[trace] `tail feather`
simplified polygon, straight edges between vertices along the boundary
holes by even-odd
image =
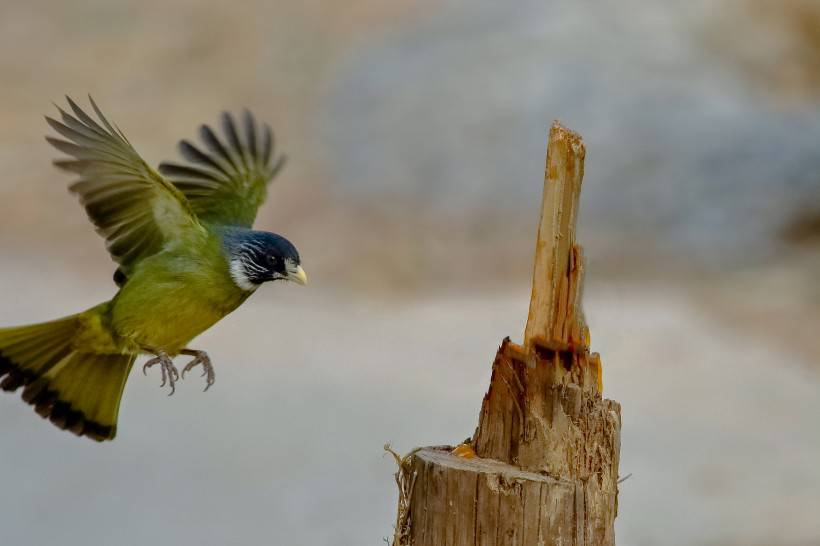
[[[23,385],[22,399],[33,406],[36,412],[59,427],[99,441],[113,439],[115,435],[119,404],[127,377],[135,358],[133,355],[88,353],[74,346],[73,341],[82,325],[77,315],[55,321],[28,326],[0,329],[0,389],[13,392]]]
[[[77,320],[74,316],[68,318],[40,324],[0,330],[0,375],[8,374],[0,384],[0,389],[13,392],[20,386],[29,382],[35,377],[48,371],[70,352],[72,338],[77,328]],[[24,366],[17,366],[14,362],[25,362]]]

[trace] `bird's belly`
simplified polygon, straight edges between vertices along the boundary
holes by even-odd
[[[135,313],[123,313],[115,323],[116,332],[142,349],[163,350],[170,354],[176,354],[194,338],[208,329],[222,317],[217,315],[208,307],[199,305],[171,306],[160,303],[148,310]]]
[[[154,282],[141,288],[132,286],[130,281],[115,300],[112,312],[112,324],[117,334],[143,350],[163,350],[172,355],[176,354],[194,338],[209,328],[235,308],[240,302],[227,301],[223,298],[215,298],[208,288],[185,282],[160,283]]]

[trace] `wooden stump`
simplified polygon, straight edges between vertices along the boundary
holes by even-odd
[[[479,423],[472,439],[454,450],[449,446],[418,449],[399,462],[397,477],[400,495],[394,546],[471,546],[614,545],[614,520],[617,513],[618,467],[620,447],[620,405],[602,398],[601,364],[598,354],[589,352],[590,338],[581,307],[584,263],[582,249],[575,242],[575,227],[585,151],[581,137],[555,122],[550,132],[541,216],[536,247],[531,301],[523,347],[504,339],[494,361],[490,385],[482,404]]]

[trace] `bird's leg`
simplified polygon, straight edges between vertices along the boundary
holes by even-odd
[[[206,377],[206,386],[203,392],[208,390],[215,381],[215,375],[214,368],[210,359],[206,352],[198,350],[188,349],[182,349],[179,353],[195,357],[183,368],[182,377],[184,379],[185,373],[189,371],[199,364],[203,366],[203,371],[201,375]]]
[[[143,367],[143,372],[145,376],[147,369],[157,364],[161,365],[161,376],[162,378],[161,387],[164,387],[168,383],[170,387],[169,397],[175,392],[175,383],[179,378],[179,374],[168,354],[161,350],[155,352],[153,351],[156,356],[145,363]]]

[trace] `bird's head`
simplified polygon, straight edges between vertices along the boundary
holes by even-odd
[[[226,233],[224,240],[229,262],[230,274],[236,285],[247,291],[253,291],[265,282],[280,280],[292,281],[302,285],[307,284],[307,277],[301,266],[299,253],[291,242],[279,235],[262,231],[237,230]]]

